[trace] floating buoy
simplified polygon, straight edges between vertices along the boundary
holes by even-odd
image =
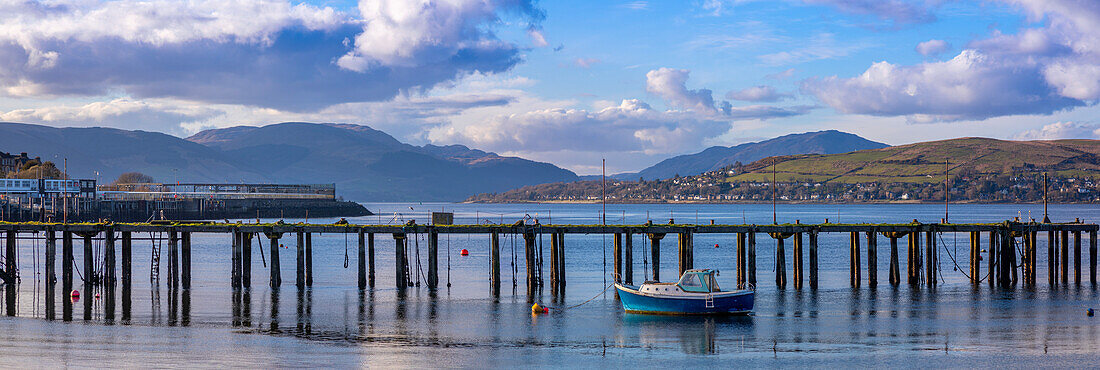
[[[719,248],[719,244],[716,243],[714,247],[717,249]]]
[[[79,291],[75,290],[72,290],[70,294],[71,297],[74,298],[79,298],[80,296],[80,295]]]
[[[531,310],[532,314],[547,313],[548,313],[548,308],[540,306],[536,303],[532,305]]]
[[[94,297],[96,298],[94,299],[100,299],[100,294],[98,293],[96,293]]]
[[[469,255],[469,251],[467,249],[463,249],[460,251],[460,255],[463,256],[467,256]]]
[[[1088,308],[1086,311],[1086,315],[1089,317],[1093,317],[1094,315],[1094,310],[1092,308]]]

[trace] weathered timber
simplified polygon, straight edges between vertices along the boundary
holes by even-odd
[[[628,285],[633,285],[633,233],[629,230],[627,230],[624,235],[625,240],[624,253],[624,282]]]
[[[867,280],[870,287],[875,287],[877,284],[877,232],[870,232],[866,233],[867,243],[867,269],[868,273]]]
[[[808,233],[809,247],[809,283],[811,289],[817,289],[819,277],[818,270],[818,234],[815,230]]]

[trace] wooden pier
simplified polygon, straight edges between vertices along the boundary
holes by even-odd
[[[518,223],[511,225],[407,225],[184,223],[104,223],[96,224],[0,223],[5,257],[0,277],[8,287],[6,297],[12,303],[19,272],[16,259],[20,240],[44,240],[47,317],[53,320],[58,238],[62,241],[61,274],[62,293],[74,288],[73,261],[74,236],[83,243],[83,289],[88,295],[95,286],[103,287],[112,305],[116,281],[121,281],[124,320],[128,317],[133,276],[132,247],[135,233],[150,233],[167,242],[160,247],[166,249],[168,293],[191,290],[192,234],[225,234],[232,253],[230,281],[234,291],[249,291],[252,285],[252,243],[267,242],[270,255],[268,286],[278,290],[282,283],[279,245],[285,237],[295,242],[295,285],[299,290],[314,285],[312,234],[344,234],[357,238],[357,282],[360,289],[376,286],[375,235],[388,235],[394,239],[395,286],[400,290],[413,286],[408,255],[410,235],[423,234],[427,242],[427,289],[439,289],[439,234],[488,234],[490,294],[499,295],[501,282],[501,235],[521,238],[526,289],[529,298],[541,293],[546,280],[554,297],[564,295],[567,278],[567,235],[612,235],[614,279],[630,284],[645,280],[660,280],[660,244],[667,234],[677,234],[679,272],[694,268],[694,234],[725,234],[737,247],[730,257],[735,266],[737,287],[754,288],[757,282],[756,247],[770,237],[776,247],[775,280],[778,289],[788,289],[788,264],[793,270],[790,281],[795,289],[804,289],[804,280],[812,290],[819,285],[819,242],[821,234],[849,234],[850,285],[855,288],[878,285],[878,236],[889,240],[889,285],[901,285],[899,239],[907,239],[907,283],[914,287],[935,288],[938,283],[940,233],[965,233],[970,239],[969,269],[960,268],[975,286],[985,281],[995,288],[1034,287],[1037,283],[1038,233],[1047,233],[1047,281],[1052,286],[1082,284],[1082,239],[1088,236],[1088,282],[1096,284],[1098,225],[1081,223],[1026,223],[1010,221],[986,224],[827,224],[725,225],[654,224],[636,225],[547,225]],[[635,276],[635,235],[643,235],[649,241],[652,276]],[[785,261],[788,239],[793,247],[793,262]],[[103,243],[102,254],[93,253],[93,239]],[[549,254],[548,279],[543,279],[544,256]],[[65,320],[71,320],[71,302],[65,299]],[[541,240],[549,234],[550,247],[544,250]],[[983,239],[989,254],[982,258]],[[8,315],[14,315],[14,305],[8,304]],[[989,265],[982,275],[983,258]],[[115,275],[120,258],[121,276]],[[90,314],[90,305],[85,310],[86,320]]]

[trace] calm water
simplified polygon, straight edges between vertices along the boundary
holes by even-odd
[[[158,287],[149,281],[151,241],[135,241],[133,311],[130,322],[105,319],[103,300],[93,300],[92,320],[83,321],[84,300],[76,303],[73,322],[45,321],[43,281],[35,278],[41,270],[43,243],[20,242],[21,283],[18,287],[17,316],[0,318],[0,356],[9,361],[0,366],[110,366],[131,365],[165,367],[263,366],[406,367],[569,366],[784,366],[1047,366],[1095,367],[1100,363],[1100,319],[1085,316],[1087,307],[1100,308],[1100,290],[1088,283],[1050,289],[1046,281],[1045,248],[1039,248],[1038,288],[1007,291],[969,285],[950,257],[966,270],[968,236],[944,234],[940,247],[942,284],[934,291],[887,285],[888,244],[880,242],[879,287],[849,288],[847,235],[822,235],[819,290],[779,290],[774,287],[774,243],[758,238],[758,288],[755,314],[745,317],[709,318],[672,318],[624,314],[613,294],[598,294],[605,288],[605,259],[610,270],[610,237],[573,235],[566,237],[567,291],[563,301],[554,302],[548,292],[533,299],[552,306],[571,306],[596,297],[586,305],[533,317],[524,290],[522,255],[512,275],[511,250],[522,249],[522,240],[502,236],[502,297],[493,300],[488,291],[488,236],[441,236],[440,281],[451,285],[433,293],[422,287],[400,293],[394,287],[392,238],[377,236],[377,288],[361,292],[356,287],[355,236],[321,235],[314,237],[315,286],[301,293],[294,286],[294,249],[282,249],[284,287],[273,292],[267,285],[267,269],[254,246],[252,289],[235,308],[230,282],[229,236],[195,235],[193,242],[193,290],[174,299],[160,282]],[[528,214],[547,223],[599,223],[600,205],[366,204],[381,215],[350,220],[354,223],[398,223],[412,218],[423,224],[431,210],[455,211],[458,223],[514,221]],[[771,223],[770,205],[608,205],[608,223],[666,222],[673,217],[677,223]],[[942,205],[779,205],[779,222],[880,222],[937,221],[944,216]],[[722,269],[719,282],[728,287],[735,285],[733,236],[698,234],[695,266]],[[1041,205],[956,205],[951,210],[951,221],[1001,221],[1011,218],[1041,217]],[[1100,205],[1051,206],[1053,220],[1100,220]],[[660,275],[668,279],[676,274],[675,238],[665,240]],[[636,281],[650,268],[640,235],[635,241]],[[423,236],[409,241],[413,257],[418,242],[426,274],[426,242]],[[76,243],[77,269],[82,268],[82,248]],[[462,248],[470,250],[470,256],[458,256]]]

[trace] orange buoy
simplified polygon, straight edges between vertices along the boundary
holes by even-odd
[[[540,313],[548,313],[548,308],[546,307],[542,307],[536,303],[532,305],[531,309],[532,315],[536,315]]]
[[[75,290],[72,290],[70,294],[71,297],[74,298],[79,298],[80,296],[80,295],[79,291]]]
[[[460,251],[460,255],[463,256],[467,256],[469,255],[469,251],[467,249],[463,249]]]
[[[97,299],[100,299],[100,294],[98,293],[96,293],[94,297]]]

